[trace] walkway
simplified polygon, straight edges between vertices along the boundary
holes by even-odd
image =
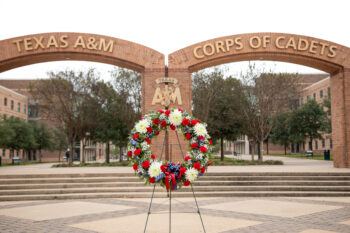
[[[320,198],[315,197],[311,198],[304,197],[302,198],[201,198],[198,202],[202,212],[205,226],[208,233],[321,233],[350,233],[350,197]],[[94,232],[109,233],[142,233],[150,199],[101,199],[60,201],[0,202],[0,232],[4,233],[17,232],[36,233],[40,232],[51,233],[63,232],[68,233],[90,233]],[[192,198],[183,198],[181,199],[173,199],[172,232],[177,233],[185,232],[190,233],[202,232],[199,218]],[[155,199],[147,231],[151,233],[168,233],[168,199]]]

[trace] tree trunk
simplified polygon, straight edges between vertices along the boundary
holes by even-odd
[[[224,139],[223,136],[220,136],[220,141],[221,153],[221,157],[220,158],[222,162],[224,159],[224,152],[223,139]]]
[[[258,151],[258,159],[259,161],[263,161],[262,150],[262,146],[263,142],[262,141],[258,141],[258,149],[257,147]]]
[[[285,155],[287,155],[287,144],[285,142],[284,147]]]
[[[310,142],[309,143],[310,149],[312,152],[313,148],[313,138],[310,137]]]
[[[267,153],[265,154],[269,155],[269,140],[267,137],[266,144],[266,149]]]
[[[69,159],[69,164],[72,165],[73,164],[74,150],[74,145],[75,141],[73,139],[70,144],[70,148]]]
[[[42,161],[42,157],[41,148],[39,148],[39,163],[43,162]]]
[[[123,155],[122,151],[123,147],[121,146],[119,146],[119,161],[122,162],[123,160],[122,155]]]
[[[83,142],[82,150],[81,157],[82,155],[81,159],[81,163],[84,164],[85,164],[85,149],[87,142],[86,144],[86,139],[85,138],[82,140]]]
[[[58,161],[60,164],[61,160],[60,162],[61,154],[61,150],[59,150],[58,157]]]
[[[105,159],[105,163],[109,164],[110,162],[110,147],[109,140],[106,144],[106,152]]]

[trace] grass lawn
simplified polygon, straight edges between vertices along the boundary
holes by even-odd
[[[255,161],[249,160],[241,160],[229,158],[225,157],[223,161],[220,160],[220,157],[213,157],[209,160],[212,161],[212,166],[231,166],[254,165],[283,165],[283,162],[279,160],[267,160],[260,162],[262,161],[254,160]]]
[[[296,158],[307,159],[320,160],[324,160],[324,155],[322,154],[315,154],[312,156],[307,156],[304,154],[286,154],[288,155],[280,154],[269,154],[269,156],[278,156],[283,157]],[[331,153],[330,157],[330,161],[333,161],[333,157]]]

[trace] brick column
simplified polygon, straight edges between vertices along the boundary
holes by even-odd
[[[331,76],[331,82],[332,120],[332,126],[333,154],[334,166],[338,168],[350,167],[350,106],[350,68],[345,68],[345,69],[336,74]]]

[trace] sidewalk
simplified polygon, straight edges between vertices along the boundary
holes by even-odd
[[[328,161],[305,159],[292,158],[273,156],[264,156],[264,160],[272,159],[275,160],[282,160],[285,165],[273,165],[229,166],[212,166],[208,168],[208,172],[350,172],[350,168],[333,168],[333,161]],[[0,175],[13,174],[63,174],[86,173],[134,173],[130,167],[83,167],[61,168],[51,168],[52,163],[45,163],[43,164],[39,164],[19,166],[10,166],[0,167]],[[251,155],[243,155],[243,159],[251,159]]]

